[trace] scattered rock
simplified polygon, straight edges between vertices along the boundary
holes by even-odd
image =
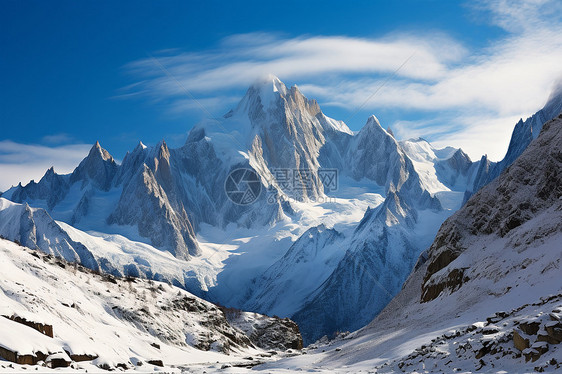
[[[482,330],[482,334],[485,335],[489,335],[498,333],[500,331],[499,327],[498,327],[494,325],[490,325],[488,326],[483,328]]]
[[[67,353],[72,361],[76,362],[91,361],[97,359],[98,357],[97,355],[89,354],[68,354],[68,351]]]
[[[528,348],[522,352],[525,358],[526,363],[527,362],[530,360],[533,362],[534,362],[540,358],[540,354],[536,351],[534,349]]]
[[[520,323],[519,328],[525,333],[529,335],[536,335],[540,327],[540,322],[536,321],[531,321],[533,322],[524,322]]]
[[[52,354],[47,357],[45,361],[46,362],[48,367],[52,368],[69,367],[72,361],[68,355],[64,352],[60,352],[58,353]]]
[[[501,311],[500,312],[496,312],[494,315],[487,318],[486,319],[488,323],[496,323],[505,318],[509,315],[507,312]]]
[[[558,321],[552,321],[545,324],[545,329],[548,336],[558,342],[556,344],[560,343],[562,340],[562,322]]]
[[[514,329],[513,334],[513,339],[514,345],[518,350],[523,351],[531,346],[528,338],[523,338],[518,330]]]
[[[162,360],[148,360],[147,363],[155,366],[163,367],[164,365]]]

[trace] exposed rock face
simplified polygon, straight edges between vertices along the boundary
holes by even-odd
[[[384,130],[375,116],[371,116],[357,136],[353,138],[346,156],[346,163],[351,166],[351,174],[355,179],[368,178],[385,187],[387,194],[394,193],[400,193],[401,197],[410,204],[422,209],[426,208],[441,209],[439,201],[433,197],[422,187],[420,179],[412,163],[393,136]]]
[[[70,184],[81,182],[84,186],[90,182],[95,187],[105,191],[109,190],[112,184],[113,178],[115,176],[118,166],[111,155],[96,142],[85,159],[81,162],[71,175],[70,180]]]
[[[525,349],[529,348],[530,343],[528,338],[524,338],[520,332],[514,329],[513,334],[513,340],[515,348],[521,351],[525,350]]]
[[[25,325],[32,328],[37,331],[51,338],[53,338],[53,326],[48,324],[40,323],[41,322],[28,321],[27,319],[20,317],[16,315],[11,315],[13,316],[2,316],[9,319],[10,319],[15,322]]]
[[[143,236],[151,238],[154,245],[160,248],[168,248],[177,258],[188,259],[190,255],[200,255],[200,250],[196,241],[194,232],[186,212],[183,206],[179,209],[175,209],[171,206],[170,201],[162,185],[158,183],[154,174],[147,165],[143,163],[143,167],[125,189],[114,212],[108,218],[108,223],[115,223],[121,225],[138,225],[139,233]]]
[[[222,308],[229,323],[242,331],[251,341],[256,346],[263,349],[270,350],[284,351],[290,349],[299,350],[303,348],[303,341],[297,324],[288,318],[269,317],[255,313],[245,312],[236,309],[226,308]]]
[[[559,118],[546,123],[540,135],[502,175],[500,179],[496,180],[481,190],[468,201],[464,208],[456,213],[443,224],[429,252],[430,259],[424,280],[422,300],[427,301],[436,298],[442,289],[460,286],[460,278],[455,284],[444,287],[443,283],[453,269],[450,269],[448,273],[440,272],[459,256],[467,246],[466,240],[478,235],[489,235],[493,234],[503,237],[535,216],[539,212],[548,208],[555,209],[560,206],[562,193],[562,133],[560,129],[562,125],[562,119]],[[440,271],[439,279],[430,279]],[[562,223],[558,223],[558,229],[562,228]]]
[[[318,161],[319,151],[326,141],[325,135],[326,129],[326,120],[315,100],[309,100],[302,95],[296,86],[289,89],[280,81],[276,77],[269,78],[263,83],[252,86],[236,110],[246,112],[256,137],[252,140],[253,148],[251,155],[258,163],[267,165],[270,170],[276,168],[305,169],[312,171],[310,180],[303,181],[305,188],[295,191],[283,191],[299,198],[316,198],[323,194],[323,185],[317,174],[320,165]],[[273,96],[269,91],[273,91]]]

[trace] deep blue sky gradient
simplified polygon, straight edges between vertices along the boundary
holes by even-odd
[[[155,103],[142,98],[118,99],[122,88],[137,81],[124,67],[128,63],[147,57],[148,53],[170,48],[191,52],[202,51],[216,47],[220,40],[229,35],[263,31],[283,34],[289,37],[304,35],[342,35],[356,37],[380,37],[392,32],[415,32],[441,31],[470,47],[482,47],[503,34],[502,30],[479,18],[475,12],[461,3],[453,1],[424,1],[409,0],[403,1],[94,1],[2,1],[0,13],[0,140],[12,140],[16,142],[46,144],[46,136],[65,134],[69,136],[64,142],[92,143],[98,140],[116,157],[120,158],[140,140],[152,144],[163,138],[176,145],[187,131],[206,114],[196,111],[179,117],[166,114],[165,103]],[[377,113],[383,123],[399,118],[416,119],[416,112],[401,113],[394,110]],[[353,109],[323,108],[327,115],[343,120]],[[360,113],[349,126],[357,131],[369,113]],[[243,95],[245,90],[241,89],[234,94]]]

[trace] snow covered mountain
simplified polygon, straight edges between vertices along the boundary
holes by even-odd
[[[338,331],[353,331],[365,325],[376,316],[400,289],[402,284],[413,267],[417,257],[431,242],[439,225],[451,212],[437,209],[416,210],[396,193],[390,192],[383,203],[376,208],[368,209],[365,215],[348,240],[339,240],[339,248],[345,248],[345,254],[325,281],[309,296],[307,301],[292,317],[301,327],[305,343],[311,343],[325,335],[332,336]],[[329,248],[335,244],[330,242]]]
[[[0,239],[0,267],[2,275],[0,282],[0,356],[15,363],[0,360],[0,372],[20,367],[14,364],[36,364],[51,367],[72,365],[76,369],[99,372],[100,368],[110,370],[135,367],[153,371],[159,366],[170,366],[204,362],[228,362],[246,365],[253,363],[253,357],[265,359],[272,355],[266,351],[275,350],[281,352],[291,348],[298,349],[303,345],[294,322],[238,311],[236,319],[227,318],[225,313],[218,307],[169,284],[129,278],[117,278],[91,271],[79,265],[31,250],[4,239]],[[270,336],[266,343],[262,336]],[[147,303],[149,297],[153,302]]]
[[[421,178],[415,170],[412,162],[392,135],[382,128],[376,116],[371,116],[358,134],[353,139],[348,150],[346,161],[351,167],[351,175],[357,180],[364,178],[370,179],[380,186],[384,186],[386,194],[399,193],[403,199],[407,199],[409,203],[421,208],[428,208],[441,209],[440,204],[438,200],[432,197],[422,184]]]
[[[222,118],[204,120],[190,131],[185,145],[176,149],[169,148],[164,141],[151,148],[141,143],[118,164],[98,142],[71,175],[57,175],[51,167],[40,181],[14,187],[3,194],[2,198],[32,206],[4,204],[1,212],[15,211],[30,228],[8,222],[11,218],[0,220],[0,234],[71,261],[77,260],[87,267],[112,274],[167,281],[205,298],[231,307],[298,319],[307,342],[338,331],[356,329],[368,323],[400,289],[420,253],[430,245],[441,223],[461,206],[464,193],[482,173],[477,170],[483,163],[473,163],[463,151],[452,148],[436,149],[423,139],[398,141],[372,115],[358,134],[354,134],[346,125],[323,114],[317,102],[306,98],[295,85],[288,89],[277,77],[269,76],[253,84],[237,106]],[[234,203],[227,187],[240,188],[253,203]],[[227,182],[237,170],[250,171],[253,179]],[[338,184],[327,186],[325,172],[336,172]]]
[[[207,284],[204,275],[219,265],[208,258],[213,256],[209,248],[204,247],[205,261],[199,256],[188,261],[175,258],[170,252],[160,250],[148,244],[131,240],[121,235],[92,232],[87,233],[61,221],[55,221],[43,208],[31,208],[25,203],[20,205],[0,197],[0,237],[17,242],[26,247],[52,255],[70,262],[76,262],[94,271],[98,271],[118,277],[136,277],[170,283],[185,289],[206,290]]]
[[[51,168],[39,182],[10,189],[2,196],[15,202],[29,202],[32,206],[46,208],[54,217],[82,229],[114,232],[130,235],[130,228],[136,228],[138,236],[148,239],[156,247],[169,250],[179,259],[200,254],[194,232],[201,223],[223,226],[231,222],[249,226],[272,223],[293,212],[291,206],[278,198],[267,203],[265,194],[259,196],[258,201],[250,206],[231,204],[221,187],[230,172],[238,168],[253,169],[258,175],[263,188],[298,200],[315,199],[324,195],[323,183],[318,174],[320,168],[335,168],[348,172],[342,165],[353,164],[352,177],[357,180],[366,178],[387,189],[412,189],[411,196],[422,195],[423,191],[409,162],[392,137],[383,130],[373,116],[356,138],[343,122],[333,120],[322,113],[316,101],[305,98],[295,85],[290,90],[276,77],[271,76],[252,85],[237,107],[219,120],[207,120],[194,127],[190,132],[185,146],[170,150],[164,141],[154,147],[147,147],[140,143],[118,166],[111,156],[97,143],[72,174],[60,177]],[[295,172],[291,181],[304,187],[290,189],[276,173],[276,169],[308,171],[305,176]],[[384,153],[383,144],[390,148]]]
[[[470,198],[466,205],[447,220],[441,227],[430,249],[420,257],[414,270],[399,293],[369,325],[358,331],[330,343],[321,342],[308,348],[308,354],[267,365],[262,369],[281,372],[295,369],[321,371],[355,372],[366,370],[388,373],[399,372],[498,372],[557,372],[561,369],[562,329],[562,246],[562,115],[543,125],[541,133],[501,175]]]
[[[95,259],[92,253],[83,244],[73,241],[70,237],[49,215],[44,209],[30,207],[26,204],[16,204],[0,197],[0,237],[17,242],[26,247],[44,252],[66,260],[72,262],[76,262],[96,271],[100,269],[99,263]]]

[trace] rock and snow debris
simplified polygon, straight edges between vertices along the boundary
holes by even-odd
[[[562,303],[562,293],[543,298],[535,303],[523,305],[508,312],[499,312],[487,318],[487,322],[480,322],[454,329],[432,339],[430,343],[417,348],[405,358],[386,363],[380,367],[381,372],[391,372],[396,369],[406,372],[432,370],[458,371],[463,370],[481,370],[486,367],[488,371],[511,367],[513,371],[523,371],[524,364],[530,363],[535,371],[551,372],[562,369],[562,347],[559,335],[562,331],[562,324],[558,321],[551,321],[548,315],[550,310],[556,310]],[[552,327],[549,334],[541,335],[540,331],[549,326]],[[498,322],[492,325],[491,320]],[[522,330],[531,333],[526,335]],[[530,326],[529,319],[533,321]]]

